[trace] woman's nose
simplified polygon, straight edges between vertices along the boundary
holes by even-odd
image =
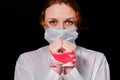
[[[59,24],[59,29],[63,30],[64,28],[65,30],[64,24],[62,23]]]

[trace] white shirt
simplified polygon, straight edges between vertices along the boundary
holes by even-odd
[[[51,55],[48,49],[48,46],[44,46],[46,47],[43,47],[33,51],[26,52],[20,55],[16,63],[15,70],[14,80],[59,80],[60,76],[60,75],[55,72],[55,71],[51,69],[50,64],[50,57]],[[77,60],[76,65],[68,74],[64,76],[65,78],[65,80],[110,80],[110,75],[109,66],[107,61],[106,58],[103,53],[91,50],[78,46],[77,47],[75,54],[76,53]]]

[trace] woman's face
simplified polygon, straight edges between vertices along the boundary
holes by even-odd
[[[47,27],[55,29],[66,29],[75,27],[75,23],[77,19],[77,13],[69,6],[63,3],[61,4],[57,4],[57,3],[47,8],[45,12],[45,23],[47,26]]]

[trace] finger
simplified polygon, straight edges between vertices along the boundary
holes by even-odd
[[[64,48],[65,52],[72,52],[73,50],[74,49],[70,46],[66,44],[65,43],[62,47]]]
[[[76,45],[66,40],[63,40],[63,45],[65,43],[75,48],[76,48]]]
[[[62,41],[60,40],[56,40],[55,42],[51,43],[48,47],[52,54],[53,53],[57,53],[58,51],[62,46]]]
[[[74,45],[74,44],[67,41],[63,41],[63,47],[67,52],[70,51],[68,52],[73,51],[75,51],[76,47],[76,45]]]
[[[51,67],[53,70],[59,74],[60,74],[60,67],[56,68],[57,67]]]

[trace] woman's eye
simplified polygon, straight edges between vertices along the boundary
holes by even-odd
[[[71,25],[75,22],[72,22],[74,21],[68,20],[64,22],[67,23],[65,24]]]
[[[50,25],[54,26],[55,25],[57,24],[57,21],[50,21],[50,23],[49,21]]]

